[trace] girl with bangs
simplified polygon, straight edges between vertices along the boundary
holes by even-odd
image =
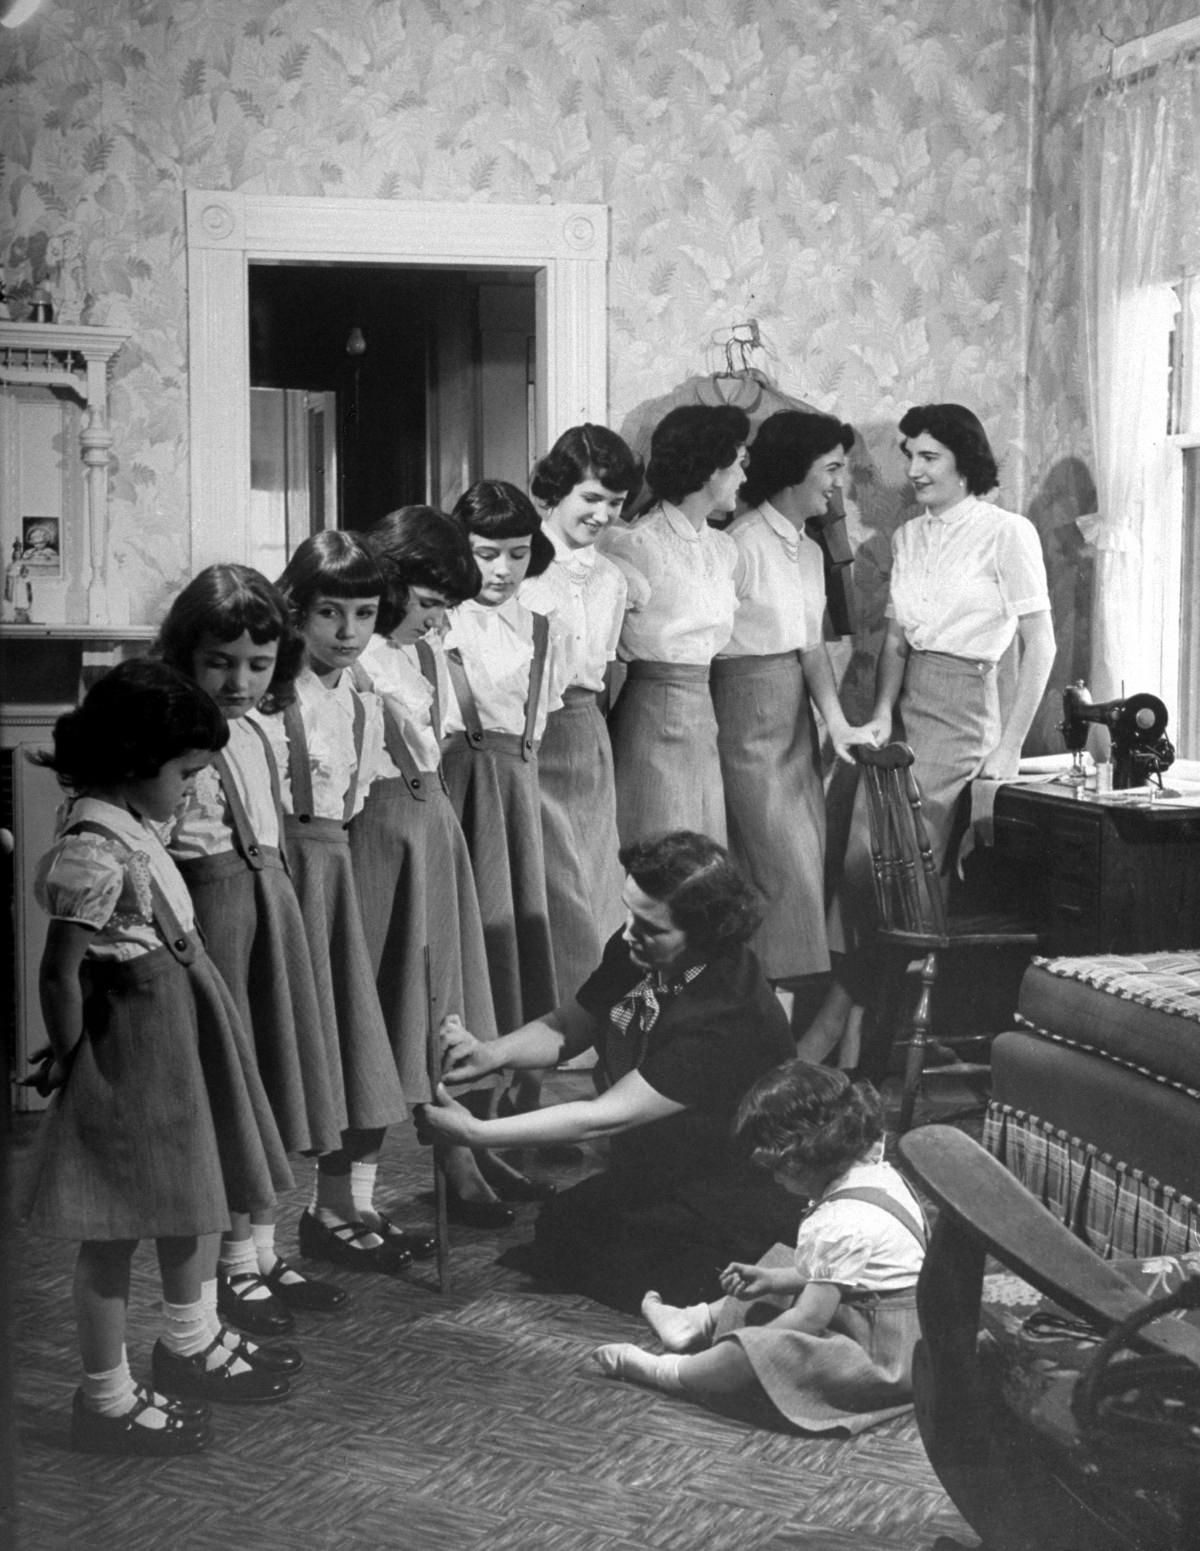
[[[187,883],[207,947],[238,1004],[283,1141],[290,1152],[316,1154],[338,1148],[347,1118],[332,1002],[315,977],[299,905],[283,853],[283,816],[278,772],[267,736],[250,712],[274,713],[292,702],[303,646],[291,627],[283,597],[262,574],[246,566],[220,563],[204,570],[176,597],[160,630],[155,653],[212,695],[228,722],[230,743],[198,777],[176,814],[168,849]],[[294,1328],[294,1310],[333,1310],[346,1300],[342,1289],[305,1278],[276,1253],[276,1213],[233,1210],[231,1228],[221,1242],[215,1286],[216,1308],[231,1324],[256,1336],[279,1336]]]
[[[394,1272],[412,1262],[412,1243],[373,1208],[375,1169],[387,1127],[405,1118],[406,1108],[377,993],[351,860],[349,826],[362,809],[383,739],[378,697],[355,688],[354,667],[372,634],[385,583],[373,558],[354,534],[329,529],[302,541],[277,582],[305,651],[292,703],[264,720],[280,773],[289,859],[315,968],[328,989],[341,1064],[347,1121],[340,1147],[319,1157],[313,1202],[301,1217],[299,1240],[303,1255],[354,1269]]]
[[[448,667],[457,703],[444,756],[445,779],[471,854],[487,945],[489,973],[497,1024],[508,1030],[552,1009],[558,1000],[548,908],[538,780],[538,750],[550,713],[559,707],[566,663],[561,627],[521,602],[517,592],[527,576],[541,575],[553,561],[554,549],[528,496],[506,481],[482,480],[466,490],[451,514],[467,537],[481,579],[478,595],[455,608],[446,640]],[[540,1074],[527,1073],[504,1100],[521,1108],[536,1108],[540,1094]]]

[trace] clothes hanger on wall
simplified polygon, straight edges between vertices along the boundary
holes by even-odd
[[[697,383],[696,394],[698,402],[712,406],[732,405],[752,416],[761,405],[764,391],[770,384],[764,374],[750,363],[750,353],[763,347],[756,319],[733,325],[727,339],[723,341],[726,368]],[[713,344],[721,343],[714,335]],[[740,363],[735,366],[735,352]]]

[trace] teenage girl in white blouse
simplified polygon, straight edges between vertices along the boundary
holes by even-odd
[[[840,486],[854,429],[824,414],[784,410],[763,421],[751,446],[742,498],[751,506],[727,530],[738,550],[737,607],[732,636],[711,667],[731,853],[759,891],[766,907],[763,922],[751,944],[772,981],[828,971],[824,899],[825,803],[817,733],[809,703],[816,704],[838,757],[852,761],[850,746],[858,734],[843,714],[823,632],[825,596],[823,551],[804,529],[807,521],[825,514],[831,493]]]
[[[682,827],[704,833],[723,844],[726,837],[725,808],[709,684],[710,661],[730,640],[736,606],[737,549],[730,537],[707,524],[710,516],[734,511],[750,428],[746,413],[731,406],[685,405],[671,411],[654,429],[646,480],[658,503],[631,526],[617,525],[604,537],[603,548],[628,573],[631,595],[619,645],[619,658],[627,664],[626,679],[611,719],[619,833],[624,846]]]
[[[545,514],[545,531],[554,547],[555,559],[545,572],[524,582],[520,599],[536,612],[557,618],[563,625],[570,661],[562,706],[550,714],[539,752],[539,780],[548,895],[559,991],[582,984],[599,959],[604,943],[623,920],[612,749],[603,709],[627,602],[627,582],[620,568],[598,550],[597,540],[618,517],[628,496],[641,480],[641,464],[622,439],[606,427],[587,424],[567,430],[532,471],[531,492]]]
[[[981,499],[997,486],[999,468],[981,423],[969,409],[950,403],[913,407],[900,421],[901,444],[913,489],[924,510],[895,534],[887,631],[877,664],[875,706],[863,734],[879,745],[898,735],[913,748],[924,814],[940,867],[950,869],[960,797],[975,776],[999,780],[1017,774],[1022,747],[1052,669],[1055,647],[1044,561],[1037,531],[1026,518]],[[844,950],[834,988],[797,1049],[816,1060],[838,1040],[857,1007],[866,1002],[875,976],[870,957],[859,950],[874,921],[865,814],[859,800],[830,931],[831,948]],[[995,668],[1016,638],[1021,656],[1008,707],[1002,716]],[[863,1062],[875,1076],[887,1051],[871,1051]]]

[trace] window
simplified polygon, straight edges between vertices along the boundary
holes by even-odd
[[[1169,651],[1174,644],[1173,662],[1164,662],[1164,683],[1177,674],[1175,741],[1179,756],[1200,760],[1200,274],[1186,278],[1176,288],[1179,307],[1172,336],[1170,362],[1169,441],[1177,456],[1179,586],[1177,596],[1164,599],[1168,618],[1163,640]]]

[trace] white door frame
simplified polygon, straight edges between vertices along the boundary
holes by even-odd
[[[244,561],[247,556],[250,482],[248,272],[249,263],[383,263],[431,268],[536,269],[538,359],[538,444],[545,449],[568,426],[586,421],[604,424],[607,417],[607,299],[608,209],[601,205],[453,203],[300,197],[186,190],[191,528],[193,572],[217,561]]]

